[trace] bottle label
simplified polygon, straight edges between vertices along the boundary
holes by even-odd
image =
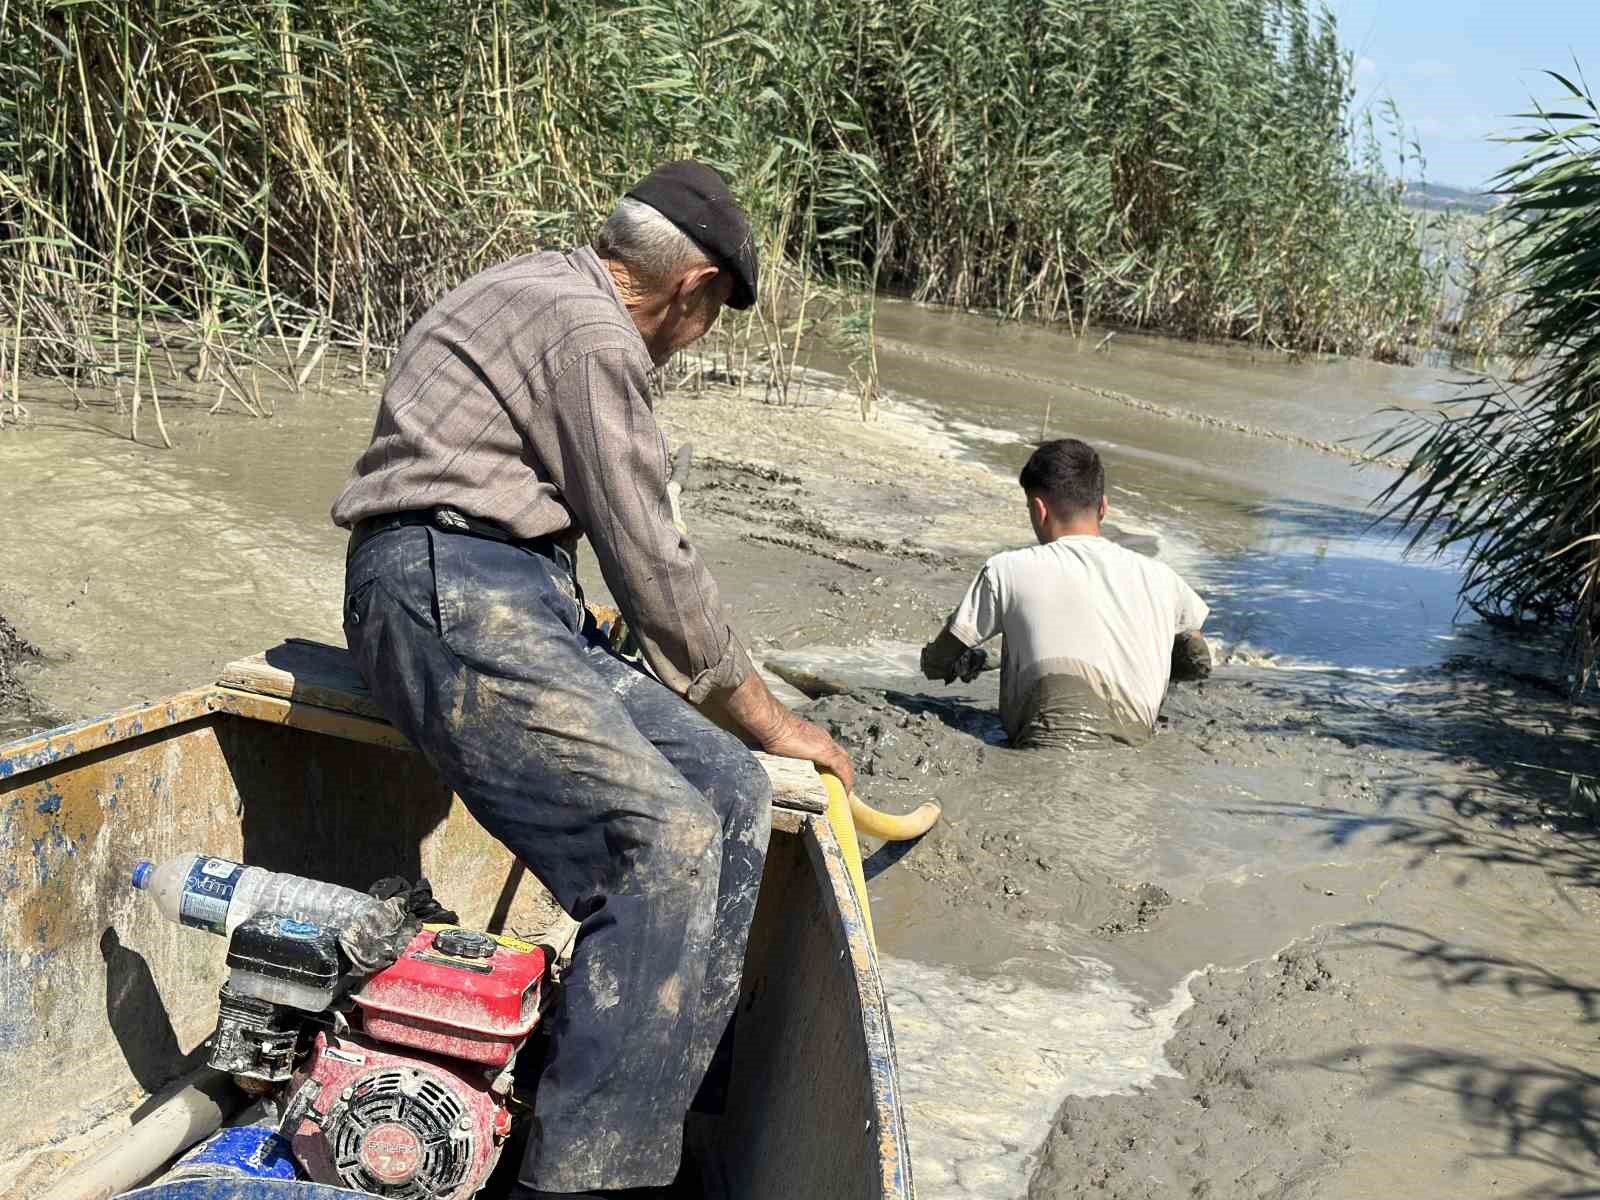
[[[180,899],[180,923],[222,935],[226,933],[226,918],[238,880],[244,868],[241,864],[218,858],[205,858],[196,860],[186,879]]]

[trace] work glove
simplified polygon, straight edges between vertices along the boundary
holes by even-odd
[[[436,924],[456,924],[460,921],[457,913],[444,907],[433,895],[430,882],[424,878],[413,883],[399,876],[391,876],[378,880],[368,888],[368,894],[380,900],[402,897],[405,902],[405,911],[421,923]]]
[[[382,904],[370,908],[339,932],[339,944],[355,973],[362,975],[372,974],[394,963],[420,930],[421,922],[408,912],[405,899],[398,895],[384,900]]]

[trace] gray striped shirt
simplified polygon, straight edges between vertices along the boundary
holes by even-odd
[[[604,265],[591,248],[526,255],[479,273],[446,295],[410,328],[387,378],[372,440],[332,508],[333,521],[346,528],[375,515],[447,505],[528,538],[573,531],[588,535],[608,587],[660,679],[692,701],[742,682],[752,665],[724,615],[717,588],[698,553],[673,527],[666,487],[670,469],[666,443],[652,412],[648,382],[650,356]]]

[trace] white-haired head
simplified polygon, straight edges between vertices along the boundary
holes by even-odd
[[[700,267],[717,265],[697,243],[653,207],[636,199],[625,197],[619,201],[595,238],[594,248],[601,257],[621,263],[632,278],[645,287],[659,287],[685,271]]]

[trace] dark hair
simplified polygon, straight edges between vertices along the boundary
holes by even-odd
[[[1066,438],[1043,443],[1034,451],[1020,473],[1019,481],[1026,494],[1043,498],[1055,514],[1066,516],[1097,508],[1105,490],[1105,473],[1100,457],[1093,447],[1078,439]]]

